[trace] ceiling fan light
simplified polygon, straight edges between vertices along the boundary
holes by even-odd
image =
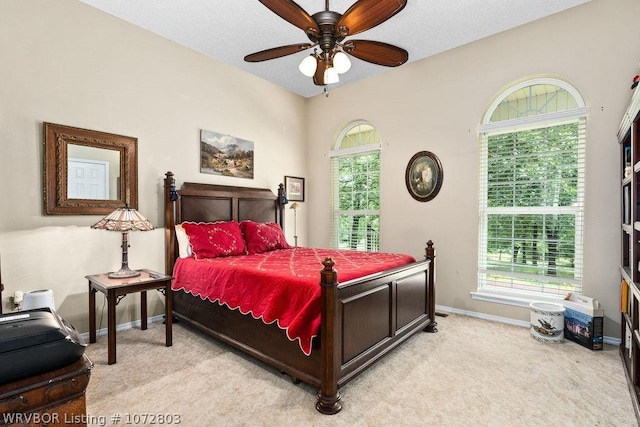
[[[334,54],[333,60],[333,65],[339,75],[348,72],[351,66],[351,63],[347,55],[343,51],[339,51]]]
[[[313,77],[316,71],[317,67],[317,62],[316,58],[312,55],[311,55],[304,58],[299,65],[299,69],[301,73],[308,77]]]
[[[339,82],[339,78],[338,73],[334,67],[330,67],[325,70],[324,75],[324,83],[327,84],[332,84],[337,83]]]

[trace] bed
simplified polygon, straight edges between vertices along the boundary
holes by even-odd
[[[306,347],[277,322],[242,313],[241,309],[210,301],[199,294],[175,285],[180,281],[174,278],[173,309],[176,318],[274,367],[296,379],[318,388],[316,409],[323,414],[336,414],[342,407],[340,388],[379,359],[413,335],[421,331],[437,332],[435,317],[435,250],[432,242],[428,241],[424,259],[338,282],[341,257],[322,257],[326,252],[314,250],[314,256],[319,260],[317,271],[317,297],[320,311],[317,315],[319,327]],[[180,257],[175,225],[186,223],[212,223],[217,221],[275,223],[282,227],[287,199],[281,184],[277,195],[268,189],[226,186],[196,183],[185,183],[177,190],[173,173],[167,171],[164,181],[165,255],[166,274],[188,276],[189,272],[184,259]],[[240,261],[244,255],[230,261],[238,270],[254,261]],[[302,254],[313,249],[293,248],[280,251],[293,254]],[[262,257],[276,259],[277,250]]]

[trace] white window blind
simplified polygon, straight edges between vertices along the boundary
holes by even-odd
[[[379,137],[376,130],[368,124],[356,123],[343,131],[336,144],[337,149],[331,152],[332,205],[331,234],[331,248],[367,251],[378,251],[380,247],[379,235],[380,223],[380,146]]]
[[[569,292],[581,293],[582,281],[584,194],[584,170],[585,118],[569,120],[564,122],[533,127],[529,126],[517,130],[487,132],[481,135],[479,262],[479,291],[486,291],[546,295],[561,299]]]

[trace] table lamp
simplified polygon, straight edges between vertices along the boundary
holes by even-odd
[[[90,228],[122,232],[122,265],[120,270],[109,274],[108,277],[117,279],[124,278],[135,277],[141,274],[139,271],[131,270],[128,265],[128,231],[149,231],[155,228],[147,219],[134,209],[127,206],[119,208],[95,224]]]

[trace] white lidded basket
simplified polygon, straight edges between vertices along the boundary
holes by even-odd
[[[559,304],[539,302],[530,303],[530,320],[531,324],[530,331],[530,335],[536,340],[547,343],[562,343],[564,340],[564,319],[565,307]]]

